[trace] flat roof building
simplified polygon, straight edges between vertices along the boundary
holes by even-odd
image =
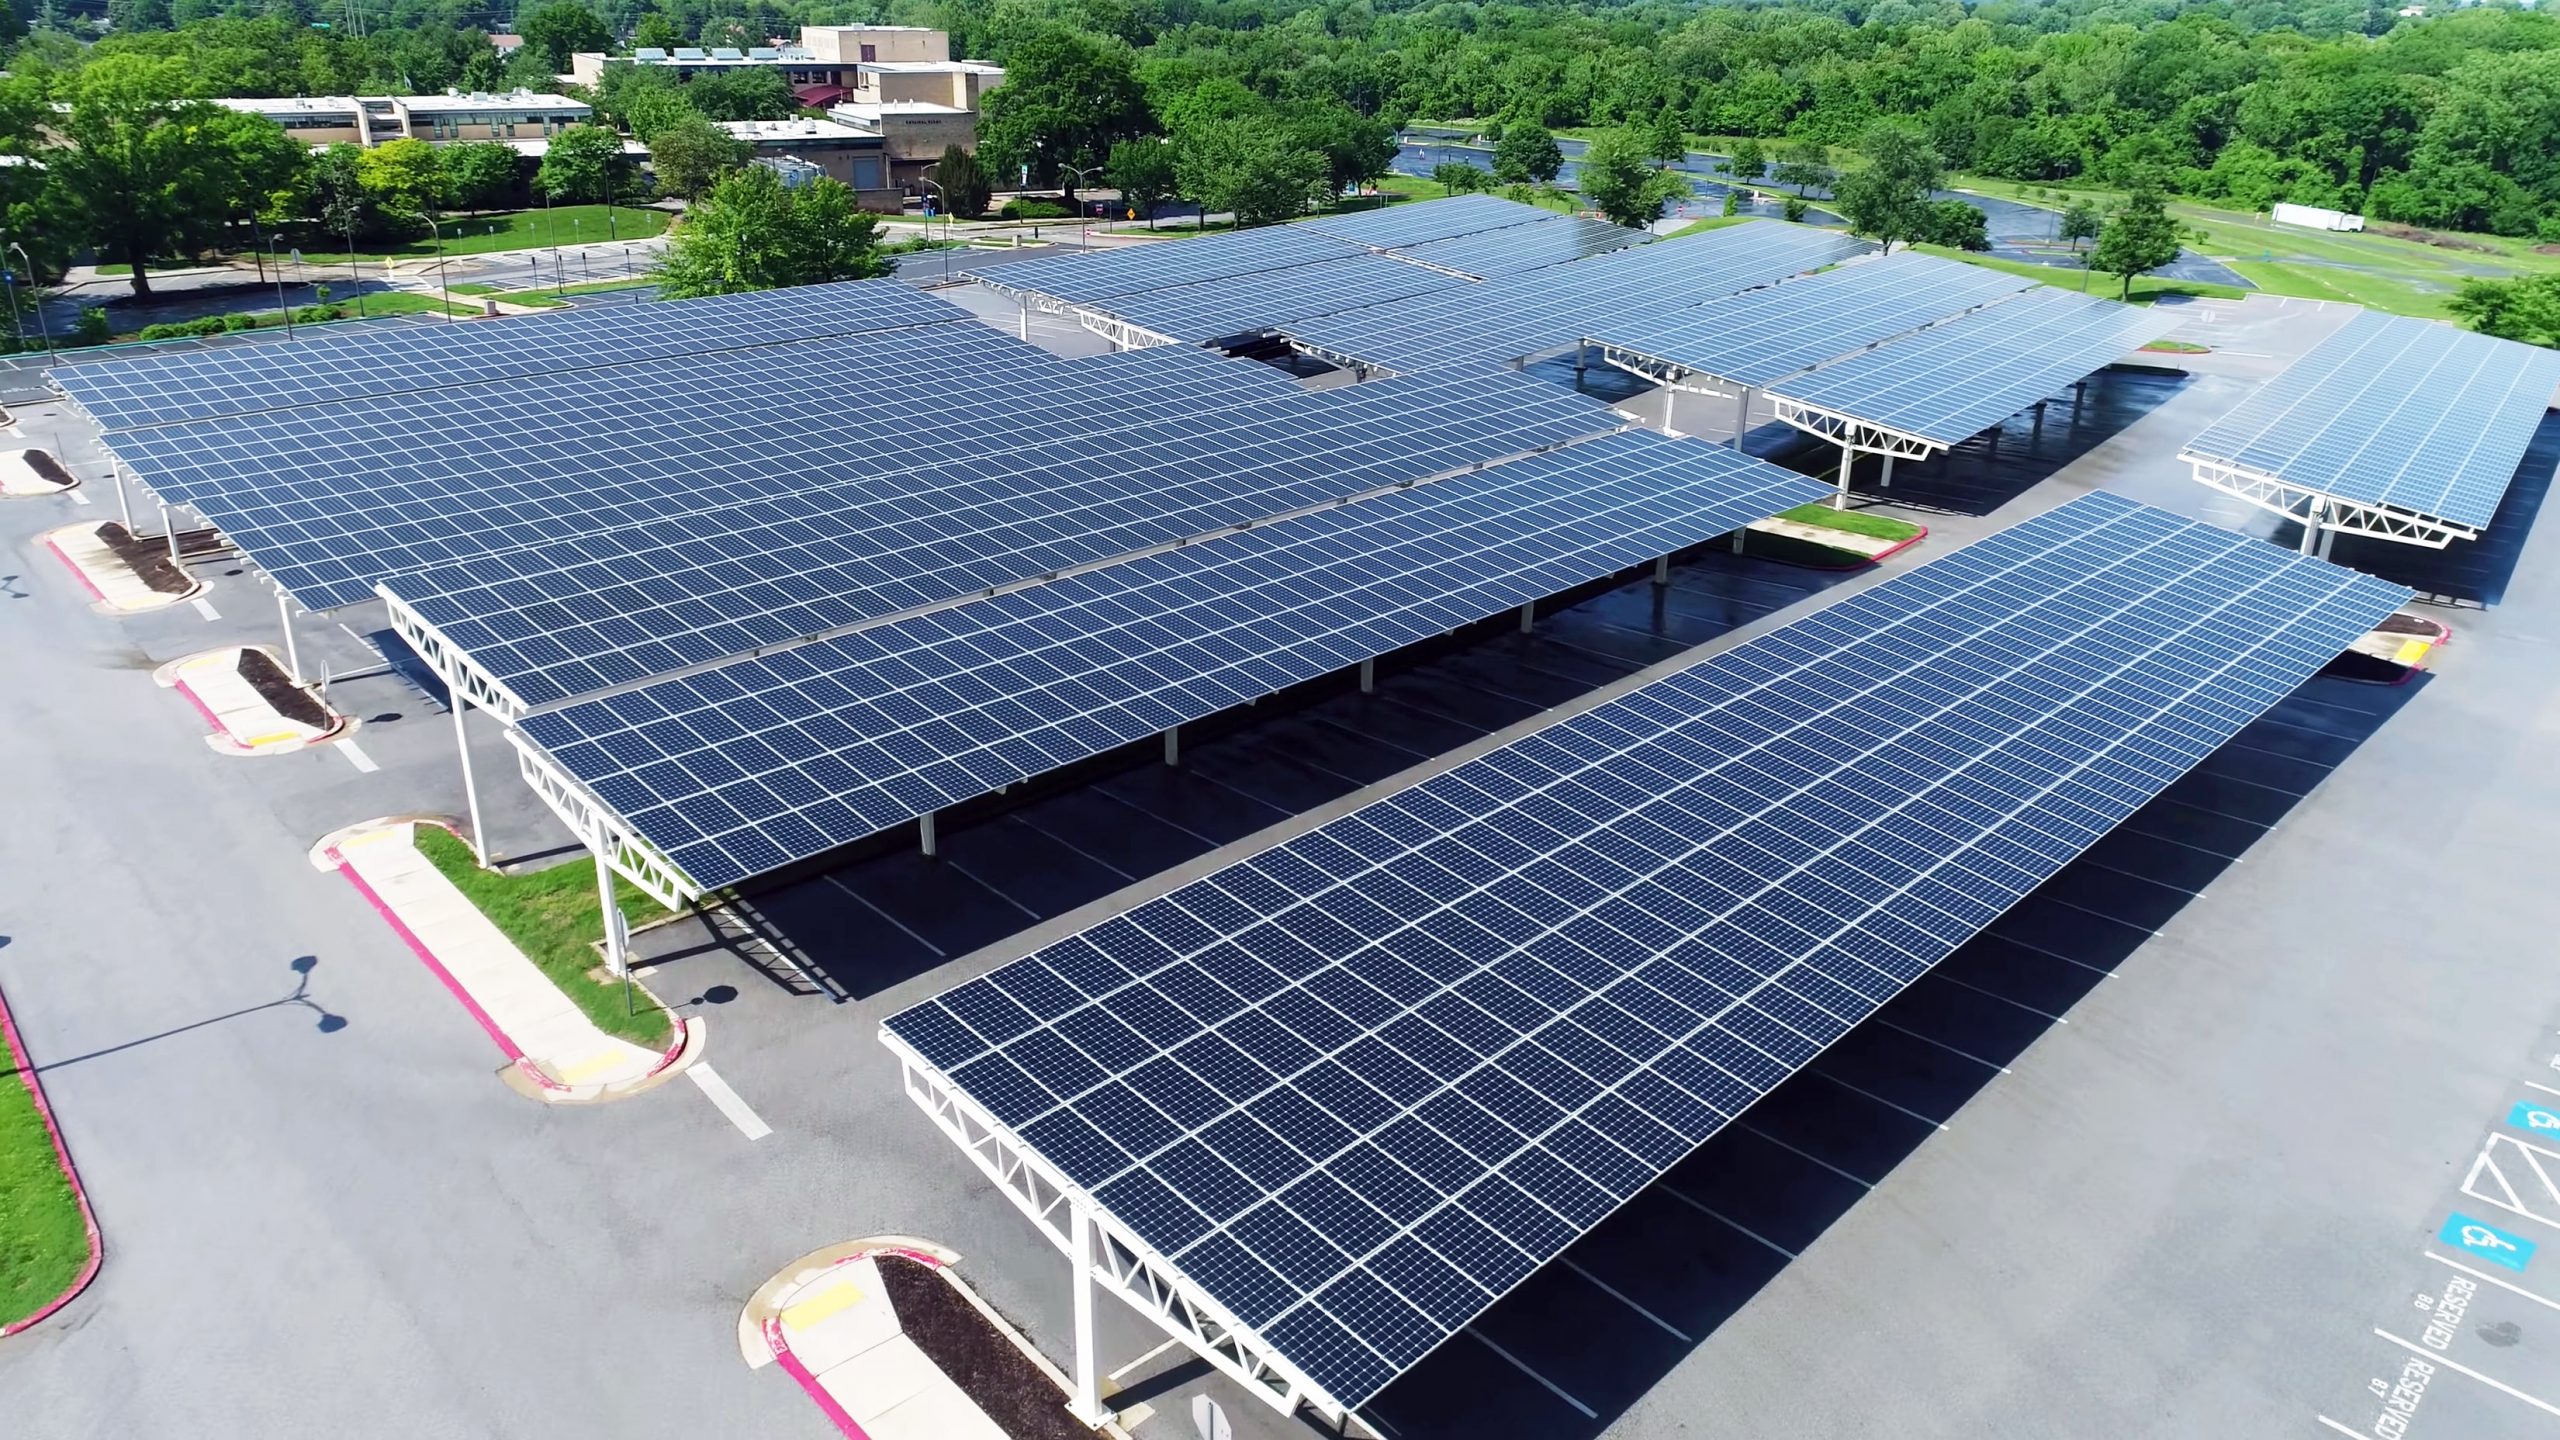
[[[828,119],[802,118],[789,120],[716,122],[723,131],[749,147],[757,161],[797,161],[854,189],[865,208],[894,212],[902,208],[903,194],[892,180],[883,136],[875,132]]]
[[[315,147],[345,142],[369,146],[407,137],[440,144],[463,141],[544,139],[593,116],[591,106],[568,96],[519,90],[501,93],[449,93],[437,96],[356,97],[224,98],[212,102],[228,109],[272,118],[292,136]]]

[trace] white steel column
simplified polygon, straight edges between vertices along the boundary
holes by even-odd
[[[280,586],[277,592],[280,624],[284,641],[288,674],[290,679],[297,684],[303,683],[304,677],[298,662],[298,647],[290,610],[289,597]]]
[[[2307,556],[2316,554],[2319,548],[2322,525],[2325,515],[2326,503],[2316,498],[2308,502],[2302,522],[2304,528],[2300,546],[2300,553]]]
[[[1834,510],[1847,510],[1856,451],[1845,442],[1841,447],[1841,461],[1838,471],[1837,488],[1833,504]]]
[[[1528,633],[1533,630],[1535,615],[1534,602],[1521,606],[1519,613],[1519,625],[1522,633]]]
[[[629,974],[626,928],[615,896],[614,874],[606,858],[608,843],[600,832],[589,840],[594,857],[599,886],[608,972],[618,978]]]
[[[2317,552],[2319,559],[2330,560],[2334,543],[2338,530],[2333,527],[2323,527]]]
[[[1743,387],[1738,398],[1732,449],[1742,450],[1748,428],[1753,392],[1752,387]]]
[[[1888,452],[1881,457],[1881,473],[1879,483],[1879,489],[1890,489],[1892,474],[1895,457],[1892,453]]]
[[[1070,1252],[1073,1292],[1074,1354],[1073,1397],[1068,1409],[1079,1421],[1097,1427],[1111,1416],[1100,1400],[1094,1316],[1094,1283],[1092,1275],[1094,1228],[1090,1211],[1084,1203],[1072,1203]]]
[[[123,522],[129,538],[132,534],[133,526],[131,505],[124,472],[120,463],[111,464],[111,473],[114,478]]]
[[[927,812],[919,818],[921,852],[928,857],[937,855],[937,838],[935,816],[932,812]]]
[[[163,503],[160,508],[169,555],[173,565],[181,565],[180,556],[179,533],[170,508],[167,504]]]
[[[1027,295],[1017,295],[1019,311],[1019,338],[1027,342],[1029,338],[1029,307]]]
[[[483,824],[464,722],[468,703],[461,685],[448,681],[449,697],[470,825],[470,844],[475,856],[484,867],[488,862],[488,852],[483,835]]]
[[[1667,554],[1657,558],[1654,569],[1653,582],[1656,586],[1667,586],[1670,582],[1670,558]]]
[[[1169,766],[1178,766],[1180,762],[1179,726],[1169,728],[1164,734],[1164,763]]]
[[[1361,660],[1359,668],[1359,688],[1362,693],[1373,693],[1375,687],[1374,658]]]

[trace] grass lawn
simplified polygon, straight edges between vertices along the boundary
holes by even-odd
[[[61,1168],[27,1085],[13,1069],[0,1074],[0,1326],[21,1320],[54,1299],[79,1275],[90,1256],[86,1228],[68,1178]]]
[[[2210,347],[2186,341],[2170,339],[2152,341],[2141,348],[2146,351],[2161,353],[2186,354],[2201,354],[2210,353]]]
[[[1919,536],[1923,527],[1909,522],[1860,510],[1835,510],[1826,502],[1813,502],[1781,513],[1775,518],[1875,538],[1899,542]]]
[[[1928,254],[1994,269],[2068,289],[2080,290],[2085,279],[2087,293],[2112,299],[2121,296],[2122,281],[2113,275],[2007,259],[1930,244],[1909,247]],[[2133,282],[2129,298],[2135,303],[2147,303],[2170,295],[2225,299],[2240,299],[2250,292],[2231,286],[2137,275]]]
[[[587,204],[440,218],[443,231],[442,253],[448,257],[507,250],[654,237],[664,232],[672,217],[667,212],[629,206],[613,206],[610,226],[605,205]],[[358,261],[435,256],[439,248],[431,235],[401,245],[358,252]],[[346,264],[349,258],[346,252],[303,251],[308,265]]]
[[[1707,232],[1743,223],[1757,217],[1746,215],[1704,217],[1693,221],[1665,237],[1674,239]]]
[[[626,1016],[623,984],[597,978],[603,963],[594,946],[603,938],[603,924],[592,861],[584,858],[532,873],[508,874],[481,869],[464,842],[439,827],[422,824],[414,827],[418,849],[605,1032],[650,1048],[663,1048],[670,1036],[670,1018],[636,989],[632,991],[637,1012]],[[636,925],[665,914],[653,898],[616,876],[616,899],[627,921]]]
[[[507,302],[530,305],[541,305],[557,296],[585,295],[654,287],[661,283],[654,275],[630,278],[576,283],[554,289],[547,286],[534,289],[512,290],[491,290],[484,292]],[[463,287],[455,286],[459,293]]]

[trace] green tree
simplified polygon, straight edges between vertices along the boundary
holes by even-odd
[[[1859,163],[1835,185],[1834,200],[1852,232],[1879,240],[1889,254],[1896,242],[1918,236],[1930,222],[1931,195],[1944,178],[1944,163],[1920,126],[1910,121],[1889,118],[1871,125],[1858,142]]]
[[[1614,223],[1642,229],[1660,218],[1668,204],[1690,193],[1689,184],[1679,173],[1657,170],[1649,163],[1653,157],[1648,136],[1627,128],[1605,132],[1590,142],[1578,166],[1578,183],[1582,198]]]
[[[1829,162],[1828,147],[1817,140],[1793,141],[1780,149],[1771,176],[1775,183],[1793,186],[1800,197],[1815,189],[1827,190],[1837,180],[1837,172]]]
[[[550,199],[583,202],[602,202],[624,189],[625,158],[622,151],[622,137],[609,127],[592,123],[569,126],[552,137],[537,173],[537,184]]]
[[[244,153],[244,138],[263,129],[269,142],[285,137],[273,123],[187,98],[192,83],[184,60],[112,54],[95,59],[63,81],[55,93],[66,108],[54,122],[68,145],[45,152],[45,162],[73,226],[88,243],[131,266],[131,287],[136,298],[149,297],[148,266],[157,256],[197,252],[216,242],[225,219],[266,209],[273,194],[290,187],[292,176],[244,173],[244,162],[264,164],[286,152],[270,148],[263,157]]]
[[[947,146],[932,170],[934,179],[941,188],[941,197],[948,214],[965,220],[976,220],[987,214],[992,198],[992,183],[971,151],[955,143]]]
[[[619,114],[607,120],[619,118],[644,145],[650,145],[665,131],[681,124],[706,118],[689,97],[689,88],[663,84],[633,87],[617,98]]]
[[[646,142],[660,189],[690,201],[704,195],[722,176],[747,162],[749,148],[712,122],[696,114],[690,114],[662,127]]]
[[[2145,189],[2134,191],[2104,224],[2088,263],[2092,269],[2121,276],[2120,298],[2129,298],[2131,278],[2176,260],[2183,246],[2180,229],[2167,213],[2164,197],[2156,190]]]
[[[1782,214],[1786,221],[1794,223],[1804,223],[1810,208],[1808,202],[1801,196],[1786,196],[1783,201]]]
[[[521,156],[511,147],[497,141],[460,143],[437,151],[443,193],[450,204],[474,213],[498,208],[514,197],[521,178]]]
[[[307,173],[306,207],[324,236],[352,247],[355,238],[378,235],[381,220],[363,183],[362,146],[342,141],[313,154]]]
[[[1481,167],[1465,161],[1446,161],[1434,165],[1430,178],[1443,187],[1444,195],[1475,192],[1489,189],[1494,182],[1490,173]]]
[[[668,15],[661,11],[653,10],[640,17],[632,32],[631,43],[635,49],[647,48],[670,49],[684,44],[682,32]]]
[[[983,99],[979,148],[1003,171],[1027,165],[1035,180],[1056,178],[1071,196],[1074,182],[1061,167],[1102,161],[1117,142],[1148,133],[1150,122],[1146,101],[1137,77],[1134,54],[1124,42],[1053,26],[1039,31],[1011,50],[1005,82]]]
[[[1302,106],[1291,117],[1287,129],[1300,147],[1321,153],[1326,159],[1330,192],[1336,196],[1387,175],[1399,149],[1394,131],[1380,120],[1363,116],[1339,102]]]
[[[571,58],[575,53],[609,51],[614,45],[614,32],[601,17],[578,0],[553,0],[517,15],[516,31],[525,38],[521,49],[533,56],[548,74],[563,74],[571,69]]]
[[[2546,346],[2560,345],[2560,277],[2540,275],[2507,279],[2472,278],[2464,280],[2446,307],[2453,315],[2478,332],[2502,338]]]
[[[861,211],[848,187],[824,177],[796,190],[786,189],[771,167],[749,165],[725,174],[703,198],[692,205],[672,235],[661,269],[663,294],[680,298],[885,275],[890,267],[878,247],[878,218]]]
[[[1507,123],[1494,149],[1492,174],[1497,183],[1550,182],[1560,173],[1563,161],[1562,153],[1551,133],[1542,126],[1525,121]]]
[[[742,121],[766,121],[788,119],[800,112],[798,99],[781,73],[765,66],[703,74],[682,86],[682,94],[699,113],[713,120]]]
[[[1913,239],[1973,252],[1987,252],[1991,247],[1987,231],[1987,216],[1980,208],[1962,199],[1948,198],[1928,202],[1922,209]]]
[[[2058,224],[2058,236],[2070,243],[2075,254],[2079,252],[2082,242],[2096,238],[2103,228],[2103,217],[2096,205],[2086,199],[2074,199],[2061,214]]]
[[[1736,180],[1747,181],[1759,179],[1767,173],[1768,162],[1763,148],[1758,140],[1746,137],[1736,141],[1728,161],[1728,173]]]
[[[1685,160],[1687,153],[1687,137],[1680,113],[1667,102],[1655,115],[1647,139],[1649,157],[1663,165],[1673,165]]]
[[[362,151],[356,161],[359,180],[374,209],[412,233],[423,231],[423,220],[440,212],[446,199],[446,173],[437,148],[420,138],[401,138]]]
[[[1232,213],[1240,227],[1289,220],[1307,212],[1329,179],[1323,155],[1295,144],[1272,127],[1247,120],[1225,120],[1202,125],[1176,139],[1176,172],[1180,191],[1202,205],[1203,214]]]
[[[1169,141],[1145,137],[1121,141],[1113,146],[1105,174],[1110,184],[1121,192],[1125,205],[1146,217],[1152,229],[1156,207],[1176,196],[1178,188],[1175,151]]]

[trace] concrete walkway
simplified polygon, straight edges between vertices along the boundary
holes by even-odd
[[[324,868],[336,868],[358,889],[500,1047],[510,1061],[510,1082],[550,1102],[617,1099],[670,1079],[700,1056],[703,1022],[686,1019],[669,1050],[660,1053],[606,1034],[433,865],[414,843],[414,823],[406,821],[357,829],[325,840],[313,859]]]

